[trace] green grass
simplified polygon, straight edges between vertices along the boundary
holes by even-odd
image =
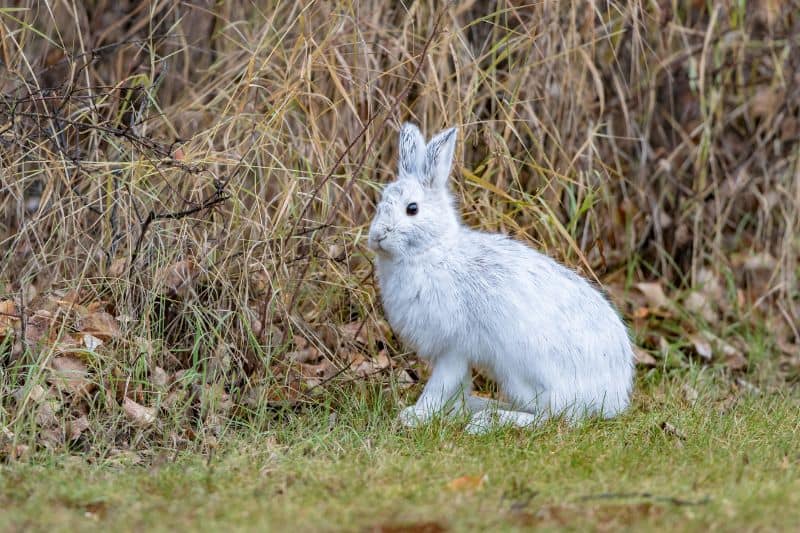
[[[798,395],[794,392],[741,393],[726,377],[708,368],[667,379],[658,372],[640,380],[633,409],[614,421],[592,421],[574,429],[555,422],[532,432],[509,430],[476,437],[464,435],[457,423],[437,424],[414,432],[398,428],[391,420],[398,407],[388,394],[364,386],[353,388],[335,406],[315,408],[295,416],[278,417],[259,432],[254,428],[230,430],[213,453],[161,451],[134,465],[119,457],[88,465],[81,457],[58,455],[5,466],[0,471],[0,530],[103,528],[138,530],[203,529],[307,530],[398,530],[423,531],[487,529],[512,530],[538,526],[575,529],[664,528],[683,530],[789,529],[800,522],[800,444],[798,440]],[[486,476],[480,488],[452,491],[447,483],[462,476]],[[699,394],[695,403],[686,399],[686,382]],[[664,421],[677,428],[680,437],[663,429]]]

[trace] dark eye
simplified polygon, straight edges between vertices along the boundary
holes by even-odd
[[[416,215],[418,212],[418,207],[417,203],[413,202],[407,205],[406,210],[407,215],[412,216]]]

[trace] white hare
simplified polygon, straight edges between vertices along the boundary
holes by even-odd
[[[472,412],[467,432],[485,432],[495,424],[528,427],[551,416],[563,415],[572,421],[591,414],[612,417],[628,406],[633,374],[633,352],[625,326],[611,304],[583,278],[548,257],[509,237],[476,231],[463,226],[448,184],[456,137],[455,128],[440,132],[427,143],[417,127],[407,123],[402,126],[399,141],[399,172],[396,181],[386,186],[369,231],[369,245],[376,253],[376,271],[386,316],[398,337],[432,365],[432,374],[417,403],[401,411],[400,421],[409,427],[427,422],[432,416]],[[471,367],[480,368],[496,381],[506,401],[502,404],[471,395]]]

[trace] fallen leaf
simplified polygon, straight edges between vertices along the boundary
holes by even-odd
[[[370,530],[373,533],[443,533],[449,529],[438,522],[428,521],[426,522],[415,522],[395,524],[382,524],[373,526]]]
[[[735,382],[737,386],[745,392],[749,394],[757,396],[761,394],[761,390],[756,386],[749,382],[741,378],[737,378]]]
[[[115,278],[119,278],[123,277],[126,271],[127,267],[128,260],[125,258],[116,258],[111,264],[108,272],[110,276]]]
[[[712,348],[710,342],[701,334],[696,333],[689,336],[689,339],[694,349],[695,353],[705,361],[711,361],[713,354]]]
[[[88,368],[82,361],[70,355],[66,355],[53,358],[50,364],[51,370],[49,381],[60,390],[77,394],[89,393],[93,387],[93,383],[88,379]]]
[[[153,371],[151,379],[154,385],[162,388],[166,387],[169,381],[169,377],[167,373],[163,368],[156,366]]]
[[[10,300],[0,301],[0,341],[4,339],[4,338],[13,334],[15,326],[19,323],[20,319],[14,302]]]
[[[287,353],[287,358],[296,363],[309,363],[318,360],[321,354],[314,346],[308,346],[304,348]]]
[[[59,425],[59,421],[55,414],[61,410],[61,403],[54,399],[41,402],[36,411],[36,421],[39,426],[45,428],[51,428]]]
[[[115,318],[105,311],[100,310],[91,312],[81,319],[79,325],[79,330],[82,334],[94,336],[102,341],[107,341],[121,336],[121,332],[118,324]]]
[[[640,366],[653,367],[657,366],[658,362],[651,354],[638,346],[634,346],[633,348],[635,359],[635,363]]]
[[[665,293],[661,284],[657,282],[640,282],[635,284],[635,288],[643,294],[648,304],[652,307],[665,309],[669,307],[670,302]]]
[[[380,369],[384,369],[392,367],[392,361],[385,349],[382,349],[376,354],[375,359],[375,366]]]
[[[359,343],[365,346],[370,345],[367,336],[367,324],[361,320],[356,321],[340,326],[340,329],[342,336],[346,341]]]
[[[28,319],[25,330],[25,341],[31,345],[38,345],[44,338],[49,336],[51,327],[54,320],[52,313],[46,310],[38,310]]]
[[[103,344],[103,341],[96,337],[90,334],[84,334],[82,339],[84,345],[89,351],[94,352]]]
[[[694,404],[697,400],[699,396],[697,390],[692,387],[688,384],[684,384],[681,389],[683,396],[687,403]]]
[[[777,87],[761,87],[750,100],[750,111],[754,117],[767,119],[774,115],[778,107],[784,98],[784,91]]]
[[[189,258],[164,267],[159,274],[158,277],[163,280],[164,285],[173,292],[177,292],[181,289],[189,285],[199,274],[199,269],[195,262]]]
[[[14,391],[13,396],[17,404],[22,403],[26,397],[36,403],[38,403],[45,399],[46,395],[45,389],[40,384],[36,384],[29,388],[31,389],[26,389],[25,387],[21,387]]]
[[[684,307],[689,311],[702,317],[708,323],[713,324],[717,322],[718,318],[717,313],[713,308],[707,294],[697,291],[692,291],[684,300]]]
[[[156,419],[156,412],[154,408],[149,408],[141,405],[127,397],[125,397],[122,406],[125,413],[131,421],[136,425],[143,428],[148,427],[154,423]]]
[[[452,491],[472,491],[480,489],[487,479],[487,475],[482,475],[478,476],[462,476],[452,480],[447,484],[447,488]]]
[[[718,340],[718,346],[721,353],[724,358],[724,364],[730,369],[734,371],[740,371],[746,369],[749,363],[747,359],[744,355],[741,350],[731,344],[721,340]]]
[[[82,414],[82,416],[69,422],[67,426],[67,435],[69,440],[72,441],[77,440],[81,435],[81,434],[89,428],[89,422],[86,416]]]

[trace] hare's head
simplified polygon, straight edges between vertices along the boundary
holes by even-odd
[[[379,253],[391,256],[415,256],[451,238],[457,233],[460,222],[448,184],[448,180],[453,158],[456,135],[456,128],[445,130],[437,134],[427,143],[417,127],[407,122],[401,129],[399,140],[399,159],[397,179],[385,187],[369,232],[369,247]]]

